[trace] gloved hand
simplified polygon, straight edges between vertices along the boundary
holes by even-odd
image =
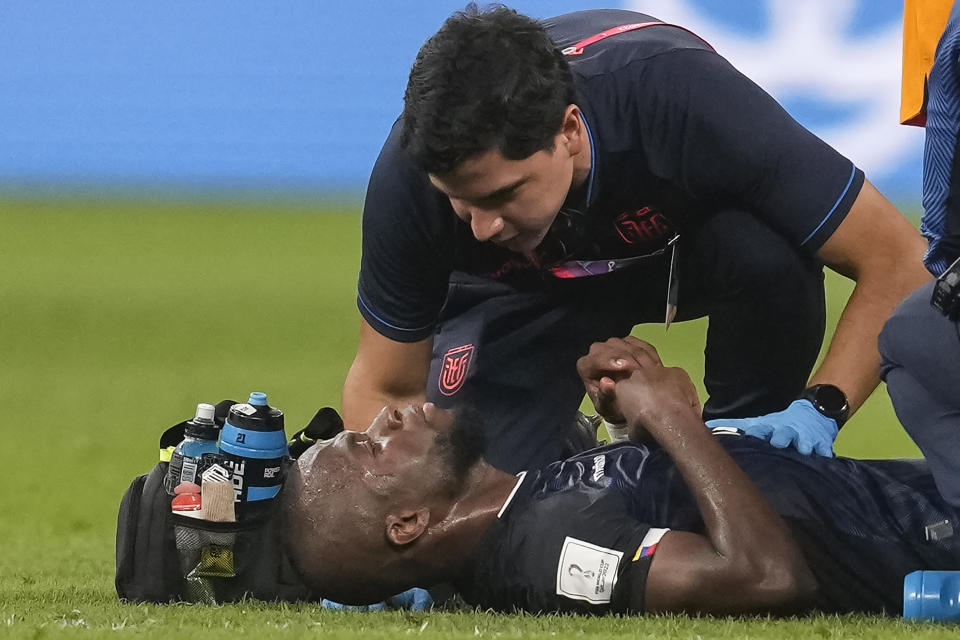
[[[385,601],[367,605],[345,605],[325,599],[321,602],[321,608],[345,611],[380,611],[390,609],[403,609],[415,611],[429,610],[433,604],[433,600],[428,590],[415,587],[389,598]]]
[[[776,448],[786,448],[792,445],[802,454],[809,455],[814,452],[824,457],[834,457],[832,446],[838,432],[837,422],[817,411],[811,402],[805,399],[798,399],[791,403],[785,410],[757,417],[738,419],[716,419],[705,422],[706,426],[712,429],[718,427],[734,427],[753,437],[767,440]]]

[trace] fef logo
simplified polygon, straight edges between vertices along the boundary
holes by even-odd
[[[645,206],[635,211],[626,211],[617,216],[615,222],[618,233],[625,243],[632,245],[641,242],[660,240],[672,230],[666,217],[660,212],[648,206]]]
[[[439,377],[439,390],[443,395],[450,396],[456,393],[463,386],[474,352],[474,346],[470,344],[450,349],[443,357],[442,367]]]

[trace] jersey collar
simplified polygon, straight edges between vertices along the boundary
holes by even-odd
[[[517,481],[498,513],[496,518],[500,519],[508,508],[516,494],[524,479],[527,472],[523,471],[517,474]]]

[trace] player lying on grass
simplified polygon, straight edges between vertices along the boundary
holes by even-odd
[[[904,574],[919,568],[960,569],[960,545],[952,541],[926,542],[925,526],[960,516],[942,500],[923,461],[873,461],[805,456],[754,437],[711,433],[702,422],[695,389],[683,370],[664,367],[652,346],[631,338],[596,344],[577,364],[589,393],[606,418],[627,421],[633,442],[610,445],[515,476],[499,471],[482,460],[481,431],[467,412],[453,414],[430,405],[383,409],[365,432],[346,432],[318,444],[301,456],[286,486],[284,504],[293,556],[305,580],[320,594],[342,603],[370,603],[412,587],[451,582],[470,604],[502,610],[599,612],[792,613],[816,610],[832,612],[899,612]],[[614,373],[617,360],[628,362],[630,371]]]

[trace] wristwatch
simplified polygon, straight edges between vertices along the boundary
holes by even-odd
[[[831,384],[818,384],[807,388],[800,397],[807,400],[822,414],[836,421],[838,429],[846,422],[849,416],[850,408],[847,398],[842,390]]]

